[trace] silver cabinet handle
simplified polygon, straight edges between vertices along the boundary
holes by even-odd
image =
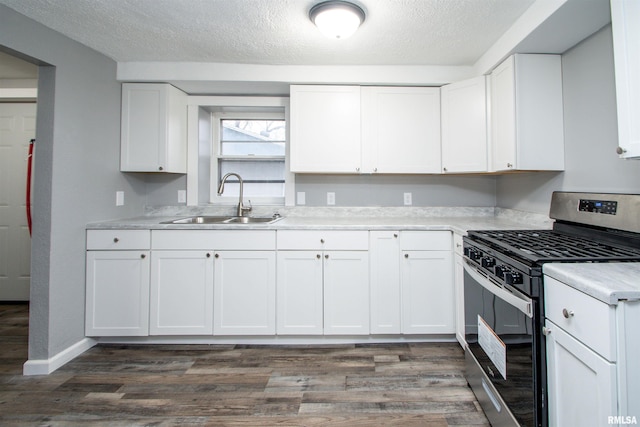
[[[327,254],[326,253],[324,257],[326,258],[324,259],[329,259],[329,255]]]
[[[320,243],[323,244],[325,243],[325,240],[324,239],[320,239]]]
[[[146,257],[146,255],[145,254],[141,254],[140,258],[141,256],[141,259],[145,259]]]
[[[543,335],[547,336],[551,334],[552,330],[546,327],[543,327],[542,330]]]
[[[119,238],[115,237],[113,240],[114,243],[118,243],[119,242]]]
[[[507,168],[512,168],[513,166],[513,164],[511,163],[507,163]]]
[[[565,318],[568,319],[574,316],[574,311],[570,310],[568,310],[565,308],[563,308],[562,313]]]
[[[409,254],[404,254],[404,258],[409,258]]]
[[[622,147],[618,146],[616,150],[617,154],[621,155],[627,152],[627,150]]]

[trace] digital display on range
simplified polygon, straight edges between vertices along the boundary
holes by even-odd
[[[578,210],[583,212],[587,212],[603,214],[616,215],[618,202],[614,201],[592,200],[580,199]]]

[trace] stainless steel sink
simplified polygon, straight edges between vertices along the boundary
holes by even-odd
[[[269,224],[277,221],[281,218],[277,217],[278,218],[269,217],[249,217],[243,216],[241,217],[234,217],[224,221],[224,223],[243,224],[264,223]]]
[[[228,216],[194,216],[192,217],[182,218],[180,219],[162,222],[164,224],[209,224],[222,223],[231,218]]]
[[[194,216],[168,221],[161,222],[164,224],[261,224],[270,224],[281,219],[281,217],[248,217],[244,216],[240,217],[238,216],[234,217],[224,216]]]

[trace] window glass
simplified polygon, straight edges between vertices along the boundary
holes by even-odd
[[[216,188],[225,174],[231,172],[239,174],[243,180],[243,196],[247,199],[262,199],[272,200],[279,198],[283,200],[285,189],[285,157],[286,123],[281,119],[271,120],[255,119],[220,119],[220,140],[218,160],[218,170]],[[224,197],[238,197],[239,191],[238,179],[234,176],[230,176],[225,183]]]

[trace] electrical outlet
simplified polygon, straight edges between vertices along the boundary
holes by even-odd
[[[305,205],[306,203],[306,193],[304,192],[297,192],[297,204],[300,205]]]
[[[411,205],[412,205],[412,193],[408,192],[404,193],[404,205],[408,206]]]
[[[116,191],[116,206],[123,206],[124,204],[124,191]]]
[[[327,205],[335,205],[335,193],[333,192],[327,192]]]
[[[178,190],[178,203],[186,203],[186,190]]]

